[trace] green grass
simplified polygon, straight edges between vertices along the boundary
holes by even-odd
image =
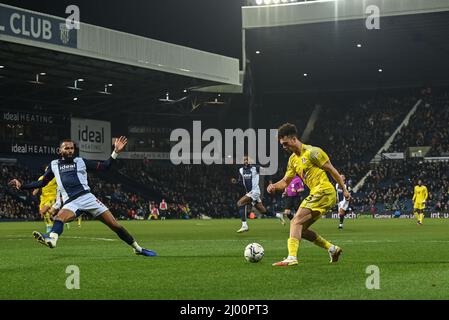
[[[305,241],[301,243],[299,254],[300,263],[297,267],[275,268],[270,265],[287,255],[286,245],[288,234],[288,226],[283,227],[276,219],[249,221],[250,232],[242,234],[235,233],[241,224],[238,220],[140,221],[122,223],[136,238],[141,245],[157,251],[159,257],[149,258],[134,255],[130,248],[99,222],[84,222],[81,228],[77,228],[75,223],[61,236],[56,249],[49,249],[37,243],[31,236],[33,230],[43,230],[43,223],[0,223],[0,299],[240,299],[449,299],[449,273],[449,220],[437,219],[427,219],[421,228],[409,219],[376,220],[370,219],[347,220],[344,231],[337,230],[338,220],[322,219],[312,228],[330,241],[342,247],[344,251],[341,261],[334,265],[329,264],[327,252]],[[265,256],[261,262],[252,264],[243,259],[243,248],[250,242],[258,242],[265,248]],[[377,265],[380,269],[380,290],[369,290],[364,286],[368,276],[365,272],[368,265]],[[68,290],[65,285],[68,276],[65,272],[68,265],[77,265],[80,269],[80,290]]]

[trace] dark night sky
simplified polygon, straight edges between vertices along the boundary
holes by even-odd
[[[63,17],[67,16],[64,9],[69,5],[74,4],[79,6],[81,14],[81,22],[87,23],[181,45],[240,59],[241,55],[241,0],[119,0],[2,0],[1,3]]]

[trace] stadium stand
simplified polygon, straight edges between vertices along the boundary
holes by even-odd
[[[371,99],[366,101],[349,103],[346,105],[335,105],[327,107],[322,113],[323,117],[319,120],[310,140],[314,144],[324,149],[331,157],[333,164],[355,184],[369,170],[369,162],[375,154],[388,138],[403,119],[406,114],[413,106],[417,99],[412,96],[399,97],[391,96],[384,97],[382,96],[376,99]]]
[[[193,217],[197,217],[201,214],[217,218],[232,217],[238,215],[235,204],[241,195],[243,189],[241,185],[231,183],[231,178],[238,178],[237,166],[207,165],[181,165],[175,166],[168,162],[160,161],[126,161],[120,172],[134,179],[143,185],[149,187],[153,190],[161,192],[161,197],[167,200],[171,209],[170,216],[179,217],[182,212],[179,212],[179,208],[183,208],[186,204],[190,207]]]
[[[343,109],[341,104],[330,105],[325,107],[310,140],[314,145],[318,145],[328,152],[337,168],[348,177],[348,184],[354,186],[358,181],[371,167],[369,161],[390,136],[420,96],[409,94],[382,95],[378,98],[348,103]],[[121,173],[135,179],[142,184],[150,187],[155,191],[162,191],[162,196],[176,203],[188,203],[196,214],[203,212],[214,217],[236,217],[235,200],[239,198],[241,191],[240,186],[234,186],[229,182],[231,178],[236,176],[237,168],[218,166],[174,166],[160,161],[144,162],[135,161],[126,163]],[[433,166],[443,175],[444,164],[428,164],[422,168],[412,162],[394,163],[385,162],[379,165],[368,179],[364,189],[354,196],[353,207],[357,212],[388,211],[398,208],[410,211],[413,186],[411,185],[420,171]],[[447,183],[443,179],[439,184],[430,186],[430,191],[438,200],[428,204],[434,208],[447,209],[447,196],[444,190]],[[278,212],[282,210],[283,200],[280,195],[273,197],[265,197],[267,208]],[[301,117],[299,113],[291,117],[293,122],[301,128],[305,127],[307,118],[310,114],[312,108],[307,108]],[[277,175],[265,179],[276,180],[282,178],[288,159],[288,154],[280,152],[280,168]],[[382,179],[382,172],[390,170],[391,166],[401,168],[395,179],[391,179],[391,174],[387,174],[388,179]],[[271,119],[272,123],[283,120],[264,113],[262,127],[268,127],[267,119]],[[444,139],[434,140],[434,150],[444,149]],[[439,112],[441,123],[447,122],[447,113]],[[399,179],[406,173],[414,172],[415,176]],[[187,187],[186,181],[195,186],[194,188]],[[425,94],[424,99],[427,104],[430,98]],[[446,102],[442,99],[438,99],[439,105]]]
[[[308,143],[322,147],[330,156],[335,166],[348,177],[347,184],[353,187],[370,169],[374,169],[363,187],[354,197],[352,208],[359,213],[393,211],[397,209],[410,210],[413,184],[418,176],[424,180],[429,179],[432,171],[443,178],[428,185],[431,196],[429,206],[434,210],[448,210],[448,185],[447,162],[435,163],[404,161],[382,161],[379,165],[369,164],[370,160],[389,137],[419,98],[423,99],[423,103],[408,125],[396,138],[390,151],[404,151],[408,146],[428,144],[432,146],[431,155],[444,156],[448,149],[448,133],[449,111],[448,94],[444,92],[434,96],[426,90],[415,96],[411,94],[382,95],[378,98],[366,99],[354,99],[350,102],[325,104]],[[231,179],[238,177],[238,166],[204,165],[172,165],[168,160],[120,160],[113,170],[114,175],[97,173],[89,176],[93,191],[111,210],[120,219],[148,219],[151,205],[157,205],[163,197],[168,203],[168,218],[186,218],[208,216],[215,218],[234,217],[238,215],[235,204],[244,191],[241,185],[231,183]],[[38,177],[41,172],[34,161],[34,168],[25,169],[28,165],[2,166],[2,187],[0,195],[10,207],[1,207],[0,219],[38,219],[37,212],[38,199],[24,193],[18,193],[4,186],[9,179],[16,176],[23,180],[30,181]],[[309,107],[294,114],[291,121],[300,128],[304,128],[313,109]],[[258,118],[262,127],[275,127],[284,120],[279,116],[269,117],[268,108]],[[269,211],[283,211],[283,201],[280,194],[273,197],[266,195],[264,201]],[[268,183],[268,179],[275,180],[282,178],[289,156],[281,151],[279,160],[280,164],[277,176],[265,177],[264,186]],[[420,130],[423,125],[433,129],[424,137]],[[168,144],[151,151],[167,151]]]
[[[16,165],[1,165],[0,192],[0,220],[5,219],[17,219],[36,220],[39,218],[38,209],[38,202],[29,195],[16,191],[13,189],[8,187],[7,184],[12,178],[17,177],[22,180],[28,180],[35,175],[28,168]]]
[[[376,212],[384,212],[400,210],[410,212],[413,207],[412,201],[413,189],[416,184],[418,179],[422,179],[424,185],[426,185],[429,191],[429,199],[427,204],[427,208],[434,212],[449,211],[449,161],[431,162],[425,162],[422,160],[385,160],[374,168],[368,177],[366,182],[354,200],[353,207],[357,208],[357,211],[365,211],[370,210],[375,207]],[[439,180],[434,178],[439,176]]]
[[[333,163],[349,178],[348,185],[354,185],[370,169],[369,161],[388,138],[417,100],[413,95],[399,95],[367,100],[363,102],[354,102],[343,112],[340,104],[328,106],[324,109],[310,140],[314,144],[322,147],[331,155]],[[211,166],[199,165],[191,166],[187,165],[175,166],[163,161],[150,161],[129,161],[125,163],[120,173],[131,178],[156,192],[160,190],[161,196],[177,204],[188,203],[195,214],[202,213],[215,217],[229,217],[236,216],[235,202],[241,195],[242,190],[240,185],[231,185],[230,180],[237,175],[237,166]],[[279,115],[271,117],[268,109],[264,109],[263,116],[257,117],[262,127],[273,127],[284,120]],[[304,128],[313,108],[305,108],[290,117],[299,128]],[[273,210],[277,212],[282,210],[283,202],[280,194],[274,197],[265,196],[265,202],[269,211]],[[276,180],[282,178],[289,156],[281,150],[280,155],[280,167],[277,175],[265,179],[265,185],[269,180]],[[354,200],[354,204],[359,210],[366,211],[366,200]]]
[[[436,94],[432,94],[432,89],[427,89],[422,92],[424,102],[410,120],[409,125],[402,129],[390,147],[389,152],[404,152],[408,147],[421,146],[431,146],[429,156],[449,156],[449,92],[445,90]]]
[[[22,181],[35,181],[43,173],[38,169],[31,169],[20,164],[18,165],[1,165],[2,177],[1,175],[0,198],[6,201],[1,201],[0,212],[0,219],[12,219],[39,220],[38,208],[39,202],[39,197],[32,196],[31,192],[20,192],[7,186],[7,182],[13,178],[17,178]],[[89,184],[96,196],[110,208],[117,218],[124,219],[142,219],[148,215],[149,201],[147,198],[132,192],[128,189],[119,184],[112,184],[104,180],[99,175],[91,174],[89,177]]]
[[[405,152],[405,160],[383,160],[377,164],[373,164],[372,171],[366,180],[364,185],[353,201],[353,206],[357,211],[366,212],[389,212],[399,210],[411,212],[413,205],[411,201],[413,194],[413,188],[420,177],[429,190],[429,200],[426,207],[433,212],[447,212],[449,208],[449,180],[448,157],[448,148],[449,138],[448,134],[449,112],[449,96],[447,88],[432,89],[427,87],[421,91],[421,98],[423,102],[410,120],[407,126],[403,128],[394,140],[388,152]],[[427,145],[431,149],[426,156],[431,156],[427,160],[422,157],[418,158],[408,158],[407,148]],[[436,159],[431,157],[441,157]]]

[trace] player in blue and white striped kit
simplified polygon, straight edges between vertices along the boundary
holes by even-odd
[[[155,252],[140,247],[134,239],[127,231],[124,227],[119,224],[107,207],[92,194],[88,185],[87,172],[90,170],[103,171],[108,169],[126,145],[127,141],[126,137],[121,137],[115,141],[115,148],[109,159],[105,161],[91,161],[78,157],[74,157],[75,147],[73,140],[64,140],[60,146],[60,151],[61,159],[53,160],[40,181],[23,184],[16,179],[11,180],[9,184],[20,190],[27,190],[41,188],[48,184],[55,176],[57,184],[63,198],[63,206],[59,211],[54,220],[54,225],[49,235],[35,231],[32,233],[36,240],[50,248],[55,248],[59,237],[62,233],[64,224],[74,220],[83,212],[88,213],[105,224],[129,245],[133,247],[136,254],[147,256],[156,256]]]
[[[243,160],[244,160],[244,166],[239,169],[239,181],[244,183],[243,184],[247,193],[237,202],[237,206],[242,220],[242,226],[237,232],[239,233],[244,232],[249,230],[246,220],[246,216],[245,207],[250,204],[256,208],[260,213],[265,214],[267,211],[263,205],[260,196],[261,194],[259,184],[260,166],[250,164],[248,156],[245,156]]]

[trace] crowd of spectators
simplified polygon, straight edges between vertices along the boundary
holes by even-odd
[[[37,206],[34,204],[29,204],[23,201],[19,201],[11,196],[0,190],[0,219],[16,219],[23,220],[21,219],[32,220],[36,220],[39,218],[36,214]]]
[[[411,212],[413,207],[412,199],[414,188],[420,178],[429,190],[429,197],[426,205],[429,210],[436,212],[449,212],[449,161],[437,162],[425,162],[421,160],[391,160],[382,162],[375,167],[367,178],[364,185],[358,194],[356,194],[352,203],[354,207],[361,211],[365,212],[374,210],[379,211],[392,211],[401,210]]]
[[[18,178],[23,181],[30,181],[35,174],[28,169],[17,165],[1,165],[0,168],[1,173],[0,182],[0,219],[19,219],[36,220],[39,218],[38,211],[38,202],[30,196],[12,188],[7,185],[10,180],[14,178]]]
[[[191,217],[199,217],[203,215],[214,217],[232,217],[239,213],[235,205],[237,201],[244,193],[244,189],[242,185],[232,183],[232,178],[238,178],[238,170],[237,166],[231,165],[179,165],[175,166],[166,161],[136,161],[127,161],[120,171],[123,174],[134,179],[146,187],[152,189],[161,193],[163,198],[167,200],[168,205],[169,217],[173,217],[185,216],[185,207],[189,206]]]
[[[147,200],[138,194],[125,190],[122,185],[118,183],[116,184],[109,183],[104,181],[92,173],[88,177],[90,186],[93,194],[105,204],[118,219],[143,219],[148,216],[149,204]]]
[[[40,220],[38,205],[39,207],[39,196],[33,196],[30,191],[19,191],[7,185],[11,179],[17,178],[21,181],[28,182],[36,180],[42,172],[38,171],[34,172],[25,167],[16,164],[14,165],[1,165],[0,192],[0,219],[15,219]],[[120,184],[112,184],[102,180],[93,173],[89,175],[89,185],[92,191],[97,197],[101,201],[106,205],[117,218],[122,219],[143,219],[148,218],[150,209],[150,201],[140,195],[128,191]]]
[[[408,124],[399,132],[388,151],[391,152],[405,152],[408,147],[423,146],[431,146],[428,156],[449,156],[449,94],[447,91],[442,93],[433,95],[429,88],[422,95],[423,101],[411,118]]]
[[[312,134],[310,143],[322,147],[330,156],[334,165],[348,178],[347,184],[353,187],[370,169],[369,162],[390,136],[411,109],[418,99],[410,95],[398,98],[381,98],[353,104],[345,108],[334,106],[324,108]],[[131,177],[149,187],[162,192],[164,197],[176,205],[188,203],[195,215],[202,213],[217,217],[237,216],[235,202],[243,193],[243,188],[230,183],[231,178],[237,175],[237,166],[173,165],[147,161],[141,162],[130,162],[122,169],[122,173]],[[379,165],[368,179],[363,190],[353,198],[353,206],[362,211],[403,208],[410,207],[413,176],[404,181],[404,173],[421,172],[409,162],[392,164],[387,162]],[[429,205],[439,210],[447,210],[447,190],[436,196],[436,189],[445,189],[444,180],[432,179],[428,178],[433,199],[429,199]],[[265,203],[270,211],[282,211],[283,199],[278,195],[274,197],[265,194]],[[283,176],[289,155],[280,152],[278,175],[266,178],[265,185],[270,181],[277,181]],[[437,166],[439,170],[436,176],[444,177],[443,170],[444,165],[427,165],[427,167]],[[396,174],[391,172],[392,168],[397,165]],[[441,146],[442,139],[436,142],[435,146]],[[385,179],[380,179],[386,172]]]
[[[111,211],[118,219],[147,219],[159,214],[158,208],[162,198],[167,201],[167,208],[164,212],[164,218],[198,218],[204,215],[215,218],[238,217],[236,202],[244,193],[243,185],[232,180],[238,178],[238,165],[172,165],[169,161],[157,160],[120,160],[119,173],[131,179],[142,187],[142,192],[136,192],[124,182],[110,183],[93,173],[89,173],[89,184],[93,192]],[[390,136],[418,99],[411,96],[398,98],[382,98],[340,106],[324,106],[309,140],[304,142],[323,148],[329,155],[336,168],[348,178],[347,184],[352,187],[368,172],[371,166],[369,162]],[[410,210],[413,186],[420,177],[429,190],[428,207],[436,211],[449,211],[449,175],[447,162],[437,162],[401,161],[383,161],[375,166],[363,187],[354,197],[352,204],[353,208],[362,212],[385,210]],[[410,121],[409,125],[400,132],[389,151],[404,151],[408,146],[432,145],[431,155],[449,156],[449,93],[434,96],[426,90],[421,97],[424,101]],[[0,194],[0,219],[38,219],[38,198],[32,196],[30,192],[21,192],[7,186],[7,182],[14,177],[24,181],[35,181],[41,173],[17,165],[1,165]],[[262,178],[265,186],[272,181],[278,181],[284,174],[289,155],[282,151],[279,155],[279,169],[276,175]],[[283,200],[280,194],[272,197],[264,193],[264,203],[270,212],[283,211]],[[292,121],[304,127],[306,118],[294,116]]]
[[[416,101],[414,97],[408,97],[404,98],[384,98],[374,99],[364,102],[355,103],[344,108],[340,106],[329,106],[323,110],[310,139],[311,143],[324,149],[329,155],[333,164],[347,177],[351,179],[356,183],[369,171],[369,162],[392,134]]]

